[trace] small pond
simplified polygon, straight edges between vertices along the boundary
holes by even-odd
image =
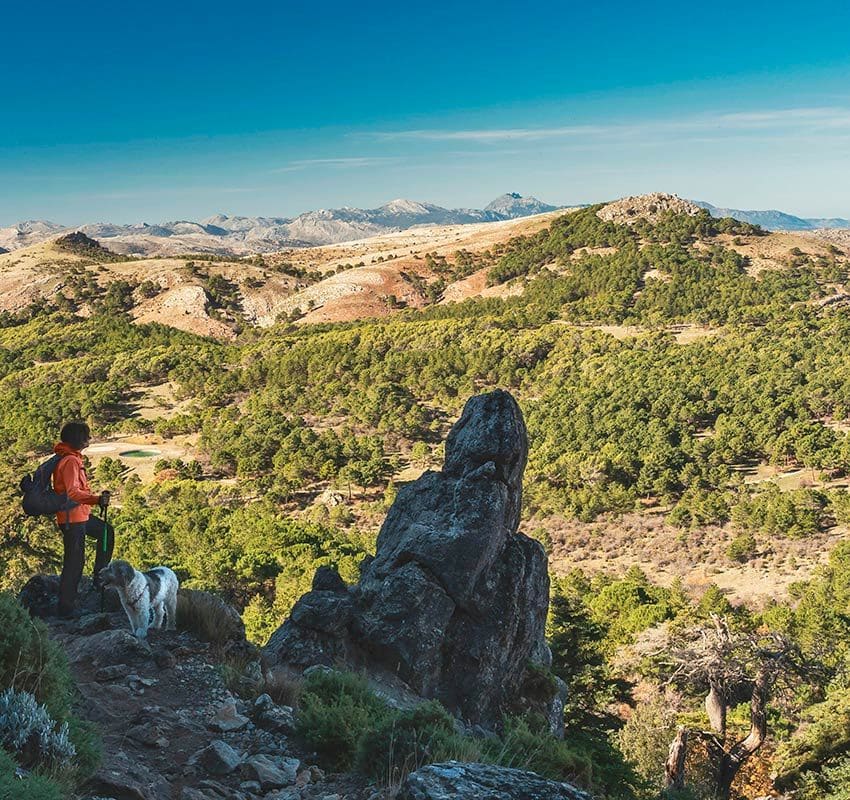
[[[120,452],[118,456],[129,458],[145,458],[158,456],[160,455],[160,451],[153,449],[133,449]]]

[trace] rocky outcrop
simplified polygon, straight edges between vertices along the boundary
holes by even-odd
[[[465,721],[492,726],[518,700],[530,662],[548,666],[552,658],[544,639],[549,587],[546,553],[537,542],[518,532],[523,476],[528,450],[526,429],[519,406],[509,393],[496,391],[472,398],[448,436],[443,471],[429,471],[400,491],[377,538],[376,555],[361,564],[361,582],[349,588],[328,568],[317,571],[312,590],[297,602],[288,620],[273,634],[264,651],[268,662],[302,668],[343,663],[375,673],[393,674],[422,698],[436,698]]]
[[[696,216],[703,210],[693,202],[681,198],[674,194],[656,192],[643,195],[628,197],[609,203],[597,211],[597,216],[602,220],[616,223],[629,225],[641,219],[656,223],[662,215],[669,212],[691,216]]]
[[[428,765],[410,774],[398,795],[398,800],[455,800],[460,797],[466,800],[591,800],[590,795],[569,784],[547,780],[532,772],[477,763],[462,763],[451,761],[445,763]]]
[[[55,239],[54,245],[57,249],[92,259],[99,262],[105,261],[124,260],[114,253],[103,247],[99,242],[80,231],[75,231]]]

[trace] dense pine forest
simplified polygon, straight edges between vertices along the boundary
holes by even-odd
[[[827,256],[791,252],[782,268],[757,271],[734,245],[766,234],[735,220],[672,214],[628,226],[602,221],[592,207],[561,216],[540,233],[514,239],[475,260],[462,251],[445,263],[428,307],[350,323],[298,326],[284,319],[264,331],[246,326],[233,342],[214,341],[158,325],[135,325],[130,315],[133,286],[85,287],[90,316],[82,317],[73,293],[0,319],[0,497],[4,518],[0,548],[1,589],[18,589],[29,576],[61,566],[61,542],[51,522],[24,518],[16,489],[21,476],[48,455],[62,421],[86,419],[100,441],[127,434],[186,444],[187,457],[160,459],[152,479],[143,481],[116,458],[100,457],[91,471],[94,486],[114,490],[118,554],[140,567],[167,564],[187,586],[215,591],[240,609],[252,640],[262,643],[280,623],[321,565],[334,565],[352,583],[400,483],[441,464],[443,439],[469,396],[494,387],[507,388],[520,402],[529,430],[530,454],[524,489],[523,530],[553,548],[551,519],[579,525],[631,515],[658,515],[681,536],[730,534],[729,562],[745,562],[770,543],[805,539],[850,524],[850,318],[844,305],[824,301],[845,291],[850,261],[837,247]],[[840,541],[813,574],[755,608],[734,604],[715,586],[691,593],[679,581],[663,584],[639,569],[587,572],[566,569],[553,576],[550,627],[555,673],[568,683],[567,734],[570,756],[539,754],[539,771],[575,780],[607,797],[657,797],[669,748],[680,724],[708,730],[705,693],[722,694],[724,738],[695,742],[688,750],[684,799],[716,796],[718,757],[750,732],[753,685],[764,675],[768,741],[736,771],[733,797],[766,795],[773,781],[802,800],[849,798],[850,543]],[[437,303],[442,285],[487,266],[489,285],[521,285],[523,292],[447,305]],[[177,410],[157,417],[138,415],[139,397],[165,383],[174,388]],[[792,488],[744,478],[760,465],[804,470],[807,480]],[[711,662],[705,671],[685,667]]]

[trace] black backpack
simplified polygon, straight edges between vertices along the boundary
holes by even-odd
[[[59,494],[52,488],[52,476],[63,456],[56,454],[41,464],[32,475],[27,475],[20,481],[20,489],[23,495],[22,504],[24,512],[29,516],[50,515],[63,511],[69,511],[79,504],[71,499],[65,493]]]

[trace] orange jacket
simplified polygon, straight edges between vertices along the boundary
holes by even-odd
[[[68,512],[62,511],[57,514],[57,522],[61,525],[69,523],[86,522],[90,516],[90,506],[99,504],[100,496],[91,493],[87,477],[83,465],[82,454],[63,441],[54,446],[54,452],[63,456],[53,474],[53,488],[58,494],[67,493],[68,497],[79,504]]]

